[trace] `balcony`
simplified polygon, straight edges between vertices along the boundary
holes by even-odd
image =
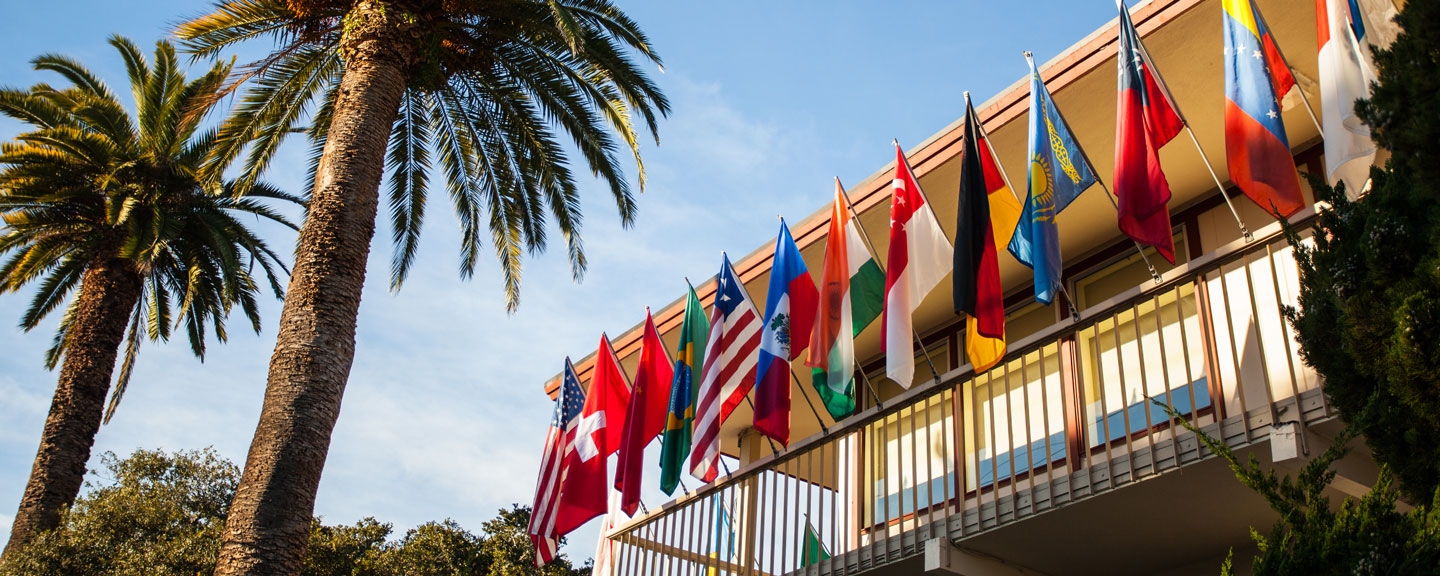
[[[1236,240],[1164,272],[1158,282],[1148,278],[1109,289],[1117,295],[1088,304],[1083,278],[1071,284],[1081,309],[1016,340],[1002,364],[982,374],[962,365],[882,401],[784,450],[774,451],[754,436],[741,437],[741,468],[604,534],[616,544],[616,574],[911,574],[924,570],[926,547],[959,550],[972,569],[942,573],[1189,573],[1175,568],[1194,563],[1196,573],[1213,573],[1226,548],[1248,546],[1247,527],[1267,528],[1273,519],[1264,503],[1237,483],[1226,468],[1150,399],[1164,402],[1237,450],[1267,457],[1272,423],[1293,422],[1321,441],[1338,427],[1314,373],[1302,363],[1281,307],[1296,304],[1298,270],[1278,223],[1258,231],[1252,241]],[[1117,273],[1092,282],[1122,283],[1136,275]]]

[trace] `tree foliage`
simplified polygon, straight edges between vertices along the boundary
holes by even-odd
[[[63,513],[61,528],[42,533],[0,567],[0,576],[191,576],[214,572],[224,522],[239,479],[239,468],[210,449],[170,453],[140,450],[123,459],[108,453],[102,456],[103,477],[87,484],[88,491]],[[525,533],[530,509],[516,505],[484,524],[480,535],[469,532],[453,521],[429,522],[407,531],[402,538],[391,540],[392,526],[367,517],[351,525],[326,525],[315,518],[302,576],[520,576],[588,576],[589,568],[575,568],[563,555],[544,569],[534,568],[534,548]]]
[[[1324,377],[1324,390],[1343,419],[1360,431],[1377,459],[1393,471],[1407,500],[1428,503],[1440,485],[1440,179],[1440,48],[1440,3],[1408,2],[1398,19],[1404,30],[1389,48],[1375,52],[1379,81],[1370,100],[1358,103],[1357,112],[1374,130],[1376,141],[1392,153],[1385,169],[1372,169],[1372,188],[1361,201],[1349,202],[1343,189],[1311,179],[1317,199],[1329,204],[1321,210],[1315,226],[1314,245],[1306,247],[1292,234],[1300,269],[1301,289],[1298,309],[1287,310],[1304,360]]]

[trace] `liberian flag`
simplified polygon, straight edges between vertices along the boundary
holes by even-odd
[[[1322,106],[1324,148],[1328,182],[1332,185],[1344,180],[1347,195],[1355,200],[1367,180],[1378,147],[1371,138],[1369,127],[1357,117],[1354,110],[1356,100],[1368,98],[1370,85],[1375,79],[1370,63],[1362,51],[1359,38],[1365,32],[1364,19],[1360,14],[1352,11],[1353,3],[1345,0],[1316,0],[1317,35],[1319,44],[1318,67]]]
[[[1231,180],[1253,201],[1267,212],[1287,217],[1299,211],[1305,204],[1281,114],[1280,100],[1296,83],[1253,0],[1222,0],[1225,47],[1225,128],[1227,160]]]
[[[1171,192],[1159,161],[1158,150],[1176,136],[1185,126],[1168,91],[1156,76],[1154,65],[1143,45],[1122,0],[1119,4],[1120,12],[1117,115],[1114,182],[1120,230],[1139,243],[1150,245],[1171,264],[1175,263],[1173,232],[1168,209]]]
[[[966,349],[968,358],[976,373],[990,369],[1002,359],[1006,349],[1003,292],[999,277],[997,246],[1008,245],[1022,208],[1001,176],[982,127],[966,93],[966,117],[954,256],[953,292],[955,312],[966,316]]]
[[[896,173],[892,183],[893,190],[890,225],[890,242],[887,261],[882,350],[886,355],[887,376],[907,390],[911,385],[914,373],[914,359],[912,314],[931,290],[952,270],[953,249],[917,182],[902,150],[896,143]]]
[[[722,253],[722,268],[717,275],[714,302],[710,318],[710,330],[706,345],[707,353],[702,367],[695,410],[694,435],[690,459],[691,474],[705,482],[712,482],[716,479],[719,456],[719,434],[721,426],[752,389],[756,379],[757,350],[759,346],[761,317],[732,268],[727,256]]]
[[[844,190],[837,178],[820,287],[817,314],[806,364],[811,367],[813,384],[828,412],[836,421],[853,413],[855,406],[854,388],[855,366],[854,338],[883,311],[885,276],[864,244],[844,196]]]
[[[814,322],[818,296],[815,285],[787,227],[782,218],[773,259],[764,320],[762,324],[754,407],[754,429],[787,447],[790,435],[791,397],[791,362],[808,346]]]

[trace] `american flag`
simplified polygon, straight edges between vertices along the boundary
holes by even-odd
[[[719,458],[719,434],[721,426],[754,385],[757,360],[756,350],[760,342],[760,315],[733,271],[727,256],[722,255],[722,267],[718,275],[715,299],[710,320],[711,325],[706,348],[708,352],[702,368],[696,407],[694,437],[690,462],[692,476],[707,482],[715,480]]]
[[[554,528],[559,505],[559,496],[565,474],[564,460],[569,451],[585,400],[584,392],[571,362],[567,357],[562,386],[557,399],[553,418],[547,435],[528,532],[536,550],[536,566],[543,566],[553,560],[558,553],[559,537]]]

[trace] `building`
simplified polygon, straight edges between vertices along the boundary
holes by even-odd
[[[1177,266],[1151,257],[1161,276],[1154,280],[1131,242],[1117,230],[1114,208],[1099,189],[1088,192],[1058,216],[1070,306],[1034,303],[1029,269],[1002,254],[1009,349],[1002,364],[977,375],[963,359],[964,322],[954,316],[946,283],[929,296],[914,316],[923,345],[911,390],[885,380],[877,326],[857,337],[856,349],[875,394],[858,385],[860,409],[838,423],[805,408],[815,391],[795,385],[791,447],[777,451],[750,430],[751,412],[743,404],[722,429],[722,452],[739,460],[738,470],[616,526],[606,537],[615,545],[616,574],[1176,574],[1214,574],[1231,548],[1243,574],[1253,553],[1248,528],[1267,529],[1276,519],[1264,501],[1239,484],[1222,461],[1202,455],[1197,440],[1146,399],[1158,398],[1245,455],[1294,471],[1325,447],[1341,426],[1321,392],[1318,376],[1303,364],[1281,311],[1298,293],[1296,264],[1278,223],[1232,187],[1227,192],[1253,236],[1245,238],[1190,139],[1184,133],[1160,152],[1171,187]],[[1150,0],[1131,15],[1207,156],[1225,179],[1220,0]],[[1039,69],[1103,181],[1113,173],[1117,21],[1112,21]],[[954,236],[963,118],[906,154],[949,237]],[[1311,0],[1258,0],[1311,102],[1318,108],[1315,8]],[[976,108],[1016,189],[1023,194],[1028,86],[1024,78]],[[1299,102],[1283,111],[1296,165],[1301,172],[1320,173],[1325,161],[1317,128]],[[886,231],[892,164],[849,191],[866,230]],[[734,266],[753,299],[764,304],[773,240],[756,238],[758,247]],[[828,205],[791,228],[811,271],[820,269],[829,215]],[[1377,473],[1362,446],[1340,465],[1334,496],[1363,494]],[[658,327],[673,350],[684,300],[678,300],[655,314]],[[621,360],[632,371],[640,349],[638,326],[614,341]],[[811,526],[828,557],[801,565]],[[886,234],[872,233],[878,255],[886,253]],[[708,306],[713,280],[696,288]],[[1309,207],[1291,219],[1302,224],[1315,216]],[[587,382],[592,358],[576,364]]]

